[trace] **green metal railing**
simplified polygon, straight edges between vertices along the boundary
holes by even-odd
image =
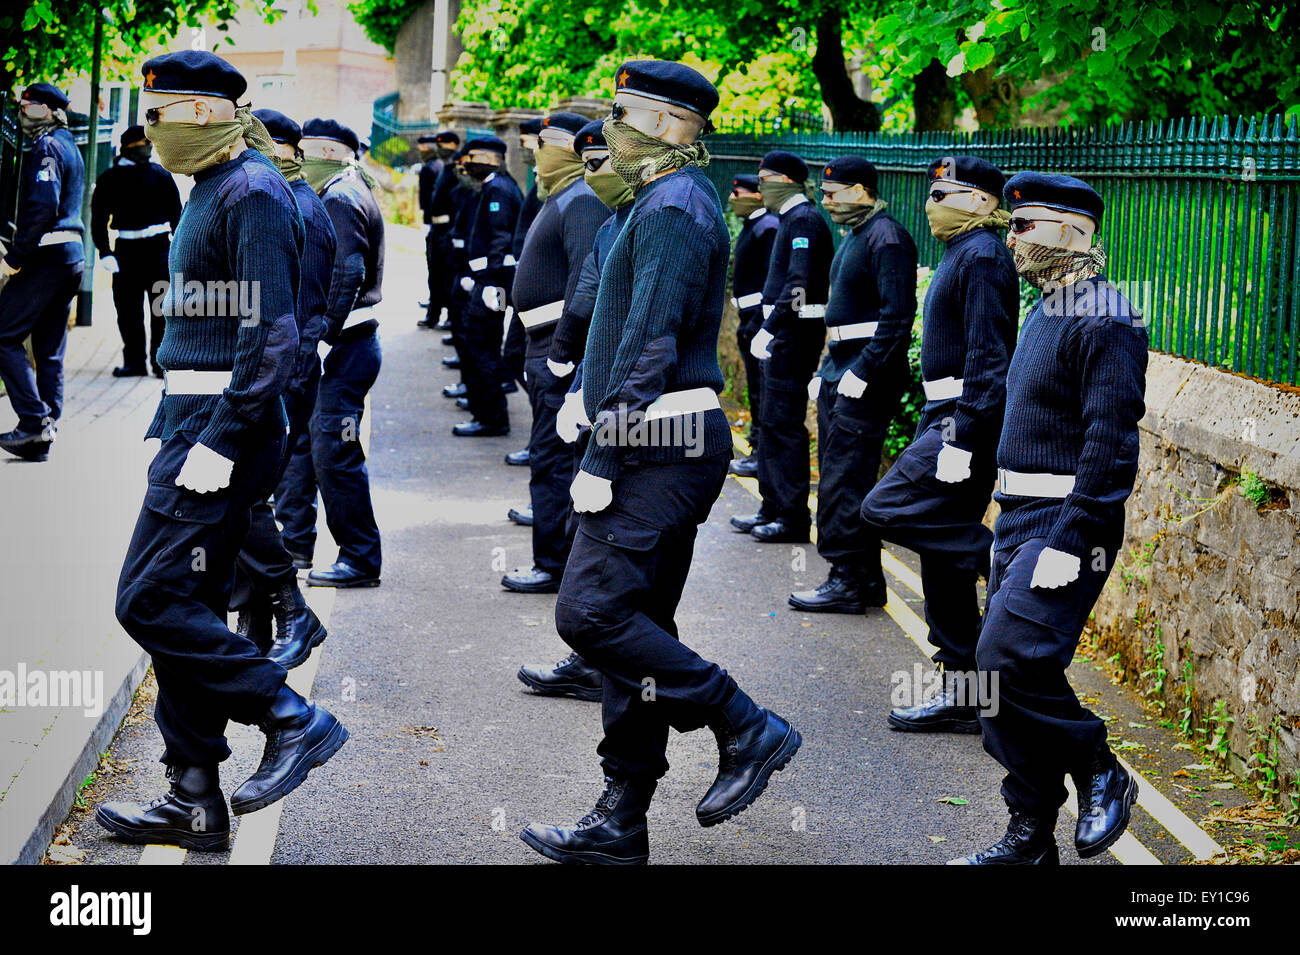
[[[374,161],[392,167],[401,167],[420,163],[417,144],[419,135],[437,133],[442,127],[435,122],[404,122],[396,119],[399,93],[393,92],[375,100],[372,115],[371,143],[370,156]],[[495,135],[494,130],[488,127],[470,127],[467,131],[468,138]]]
[[[1099,237],[1109,256],[1107,275],[1121,285],[1148,321],[1152,348],[1227,370],[1295,386],[1300,371],[1300,138],[1295,117],[1199,118],[1119,124],[1095,128],[1014,129],[972,133],[865,134],[861,133],[785,132],[779,134],[719,133],[707,138],[712,160],[706,170],[723,197],[734,174],[755,171],[758,157],[775,148],[797,152],[815,170],[837,155],[856,154],[871,160],[880,171],[880,193],[917,241],[921,265],[935,266],[943,247],[930,235],[923,209],[928,187],[925,168],[937,157],[956,154],[979,155],[1009,174],[1024,170],[1070,173],[1088,181],[1105,198],[1106,211]]]

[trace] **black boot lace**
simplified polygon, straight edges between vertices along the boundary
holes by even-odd
[[[578,822],[576,828],[581,830],[598,825],[606,821],[616,808],[621,800],[626,784],[611,777],[605,777],[605,788],[592,810],[582,817]]]

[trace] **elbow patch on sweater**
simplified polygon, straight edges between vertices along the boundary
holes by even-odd
[[[296,321],[292,314],[278,316],[268,327],[267,337],[255,377],[246,389],[236,394],[226,393],[231,402],[241,414],[254,420],[258,419],[275,397],[282,393],[290,381],[296,369],[299,338]]]
[[[648,342],[616,396],[617,412],[637,410],[642,411],[652,402],[663,394],[667,382],[675,373],[677,362],[676,337],[664,336]]]

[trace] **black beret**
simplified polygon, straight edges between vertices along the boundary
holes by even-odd
[[[486,136],[469,140],[465,145],[465,151],[482,150],[498,152],[503,155],[508,151],[506,145],[500,138],[493,136]]]
[[[331,119],[313,118],[302,125],[302,138],[319,138],[332,140],[341,143],[356,152],[359,147],[359,140],[357,134],[351,129]]]
[[[760,170],[767,169],[787,176],[796,182],[802,183],[806,181],[809,171],[805,162],[799,157],[793,153],[781,150],[775,150],[766,154],[760,162]]]
[[[448,142],[460,145],[460,137],[454,130],[441,130],[434,137],[437,142],[444,143]]]
[[[637,60],[624,62],[616,73],[616,92],[627,92],[683,107],[705,118],[718,106],[719,95],[715,86],[696,70],[678,62],[655,60]]]
[[[281,112],[271,109],[264,108],[253,111],[253,116],[260,120],[266,128],[272,140],[297,147],[302,136],[302,130],[298,123]]]
[[[864,158],[850,155],[836,158],[830,161],[823,170],[822,181],[850,184],[861,184],[874,192],[877,188],[878,180],[876,166]]]
[[[35,102],[43,103],[52,109],[66,109],[69,103],[68,97],[52,84],[45,82],[38,82],[29,85],[22,94],[22,98]]]
[[[591,149],[607,149],[607,144],[603,132],[603,120],[598,119],[589,122],[581,128],[575,137],[573,149],[580,156],[583,151]]]
[[[583,129],[589,122],[588,117],[576,113],[563,111],[550,114],[543,118],[541,124],[541,129],[556,128],[575,135]]]
[[[934,161],[930,165],[928,171],[930,180],[941,179],[984,191],[994,196],[1000,195],[1006,178],[999,169],[983,159],[970,156],[947,156]]]
[[[437,137],[433,134],[422,134],[417,138],[417,143],[422,145],[427,144],[433,144],[437,142]]]
[[[524,120],[520,125],[520,135],[539,135],[543,122],[543,117],[538,116]]]
[[[741,174],[733,177],[732,184],[732,189],[741,188],[755,192],[759,191],[759,186],[757,176],[750,174]]]
[[[146,135],[143,126],[137,125],[129,126],[121,135],[120,140],[120,146],[124,147],[130,144],[142,142],[146,140]]]
[[[1015,175],[1006,183],[1003,194],[1013,210],[1021,205],[1036,205],[1088,216],[1100,227],[1105,204],[1099,194],[1083,181],[1068,175],[1031,172],[1022,172]]]
[[[201,50],[184,50],[158,56],[146,61],[140,72],[144,79],[143,88],[144,92],[160,92],[223,97],[235,101],[246,92],[247,83],[242,74],[228,62],[212,53]]]

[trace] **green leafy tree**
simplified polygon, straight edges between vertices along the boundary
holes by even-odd
[[[37,80],[57,82],[90,72],[96,11],[102,11],[105,17],[104,40],[104,75],[109,78],[128,77],[139,69],[140,51],[176,37],[183,28],[214,24],[220,34],[238,14],[253,14],[273,23],[284,11],[273,6],[275,0],[105,0],[89,4],[73,0],[22,0],[5,6],[0,14],[0,60],[5,89]],[[222,41],[220,37],[208,46],[216,51]]]

